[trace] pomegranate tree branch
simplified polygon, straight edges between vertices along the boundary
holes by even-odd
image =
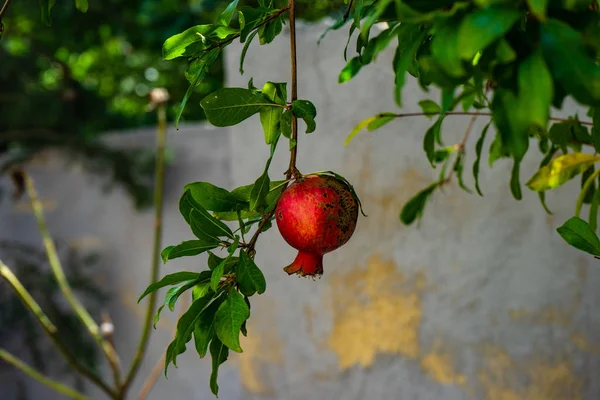
[[[448,116],[486,116],[491,117],[492,115],[491,113],[471,112],[446,112],[445,115]],[[439,115],[439,113],[413,112],[409,113],[403,113],[395,114],[394,117],[399,118],[407,117],[428,116],[432,116]],[[549,120],[555,121],[568,122],[569,120],[568,118],[554,117],[550,117]],[[593,122],[583,121],[576,121],[582,125],[593,126]]]
[[[289,10],[290,38],[291,77],[291,102],[293,103],[297,98],[297,65],[296,42],[296,36],[295,15],[296,7],[295,0],[289,0],[288,6]],[[296,167],[297,151],[298,127],[297,117],[292,112],[292,131],[290,140],[291,144],[290,162],[288,170],[286,174],[287,179],[298,177],[300,174]]]
[[[0,10],[0,25],[3,17],[8,9],[9,4],[10,6],[11,0],[5,0],[5,2],[3,6]]]
[[[55,346],[72,368],[83,376],[89,379],[106,393],[110,398],[114,398],[114,394],[111,388],[99,377],[93,372],[84,366],[80,364],[76,358],[62,342],[58,335],[58,330],[27,290],[9,268],[0,259],[0,277],[4,279],[12,288],[25,306],[29,309],[35,318],[40,324]]]
[[[150,283],[158,281],[160,261],[160,257],[163,217],[164,182],[165,170],[165,154],[167,127],[166,105],[166,101],[158,105],[157,112],[158,123],[156,140],[157,144],[156,153],[155,178],[154,199],[155,214],[154,229],[154,239],[153,244]],[[155,290],[150,296],[147,307],[144,324],[139,344],[130,369],[122,386],[120,392],[123,399],[129,387],[139,368],[147,347],[152,325],[154,311],[156,303],[156,296],[157,292]]]
[[[0,360],[3,360],[9,364],[20,370],[31,378],[64,395],[70,398],[78,400],[90,400],[90,398],[75,390],[63,384],[44,375],[4,349],[0,348]]]
[[[23,172],[24,180],[27,194],[28,194],[43,242],[51,269],[61,291],[79,319],[87,329],[92,337],[103,351],[109,362],[115,382],[118,385],[120,381],[120,363],[114,347],[107,341],[102,336],[98,325],[86,309],[74,294],[66,277],[59,258],[55,244],[49,232],[44,216],[43,207],[32,179],[27,173]]]

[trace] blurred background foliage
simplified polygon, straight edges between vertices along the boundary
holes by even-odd
[[[67,151],[66,159],[81,161],[91,172],[108,175],[109,179],[123,186],[139,208],[149,205],[151,198],[146,177],[152,173],[152,157],[143,151],[126,153],[106,146],[97,140],[104,132],[152,125],[155,120],[153,113],[147,113],[148,93],[154,87],[167,87],[171,96],[169,118],[174,116],[189,84],[183,77],[187,62],[164,62],[161,58],[162,45],[165,39],[194,25],[212,23],[229,2],[220,0],[90,0],[88,13],[80,13],[71,2],[57,4],[52,11],[52,27],[42,23],[39,3],[32,0],[13,0],[3,22],[5,27],[0,44],[0,155],[3,173],[13,165],[27,160],[40,151],[52,147]],[[198,102],[203,96],[221,87],[224,81],[222,60],[217,60],[182,115],[182,121],[197,121],[205,118]],[[344,0],[301,0],[298,5],[299,17],[313,21],[344,10]],[[257,0],[239,2],[256,7]]]

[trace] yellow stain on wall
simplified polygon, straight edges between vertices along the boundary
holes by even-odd
[[[541,362],[530,357],[520,362],[513,360],[505,350],[494,346],[487,346],[484,351],[482,360],[484,366],[479,370],[478,378],[486,400],[582,400],[582,380],[573,373],[570,360],[547,361]]]
[[[590,343],[586,337],[579,333],[572,333],[570,337],[571,342],[581,350],[595,355],[596,357],[600,357],[600,346]]]
[[[244,352],[233,359],[238,366],[242,385],[249,393],[264,395],[274,394],[275,390],[273,383],[280,364],[283,362],[283,352],[284,344],[278,334],[275,315],[276,304],[262,297],[261,305],[253,308],[252,316],[248,322],[248,337],[240,336],[240,344]]]
[[[435,381],[442,384],[454,384],[462,386],[466,383],[466,376],[457,373],[454,367],[452,359],[449,354],[441,352],[432,352],[425,355],[421,360],[421,368]]]
[[[570,310],[552,307],[546,307],[539,310],[532,311],[522,308],[509,309],[509,317],[515,322],[526,322],[538,325],[552,325],[566,327],[570,326],[573,314]]]
[[[425,278],[421,274],[412,282],[407,282],[404,276],[398,271],[395,263],[374,255],[369,260],[366,268],[356,268],[344,273],[332,274],[330,279],[333,303],[333,328],[326,344],[337,356],[340,369],[345,369],[355,365],[367,367],[373,363],[377,354],[381,353],[402,355],[413,359],[419,356],[419,329],[421,322],[422,311],[419,287],[423,287]]]

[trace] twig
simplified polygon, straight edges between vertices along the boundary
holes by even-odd
[[[444,179],[442,183],[449,183],[455,171],[455,169],[459,161],[461,156],[465,154],[465,146],[467,141],[474,126],[475,121],[480,114],[476,112],[474,114],[469,122],[462,140],[458,145],[458,153],[453,167],[446,178]]]
[[[0,349],[0,359],[12,365],[33,379],[43,384],[57,392],[61,393],[73,399],[80,400],[90,400],[90,398],[67,386],[44,375],[35,369],[25,363],[12,354],[1,348]]]
[[[157,114],[158,121],[155,175],[155,184],[154,199],[155,213],[154,230],[153,249],[150,280],[151,283],[158,281],[160,258],[163,217],[164,182],[165,170],[165,153],[167,129],[166,103],[158,105]],[[143,329],[136,353],[129,371],[120,391],[122,399],[129,387],[139,368],[147,347],[152,325],[154,311],[156,303],[156,292],[153,292],[149,297]]]
[[[0,8],[0,24],[4,16],[11,2],[11,0],[5,0],[5,2],[2,8],[1,10]]]
[[[164,367],[165,360],[166,356],[166,348],[161,357],[157,362],[154,367],[151,373],[146,380],[143,385],[137,397],[137,400],[142,400],[146,399],[159,377]],[[178,319],[183,315],[187,307],[188,303],[187,298],[181,300],[179,308],[179,314]],[[176,333],[176,326],[174,326],[173,331],[173,337]]]
[[[492,115],[491,113],[471,112],[446,112],[444,116],[486,116],[491,117]],[[407,117],[428,116],[432,116],[439,115],[439,113],[412,112],[414,113],[401,113],[393,115],[394,117],[399,118]],[[567,118],[551,117],[548,119],[554,121],[568,122],[571,121]],[[576,121],[582,125],[593,126],[593,122],[585,121]]]
[[[353,4],[353,0],[350,0],[348,3],[346,10],[343,16],[343,21],[347,21],[348,18]]]
[[[0,260],[0,276],[9,283],[23,303],[32,313],[37,321],[41,324],[44,330],[59,351],[64,357],[67,362],[79,373],[89,379],[104,391],[112,398],[115,394],[111,388],[96,375],[92,371],[81,365],[59,338],[57,328],[43,311],[37,302],[33,298],[26,289],[8,267]]]
[[[37,191],[31,177],[24,172],[25,183],[26,189],[32,205],[33,210],[48,258],[49,263],[55,278],[61,290],[67,301],[73,309],[80,320],[84,324],[91,335],[103,351],[107,358],[112,369],[115,382],[118,385],[120,381],[120,369],[118,357],[115,350],[110,343],[103,338],[100,332],[99,327],[91,316],[74,294],[67,280],[57,253],[56,247],[47,227],[43,211],[43,207],[38,197]]]
[[[297,67],[296,36],[295,15],[296,7],[295,0],[289,0],[288,7],[289,7],[290,31],[290,48],[291,70],[291,102],[293,103],[297,98]],[[289,167],[286,173],[286,177],[288,180],[293,177],[296,178],[300,176],[300,174],[296,166],[297,152],[298,124],[297,118],[292,112],[292,131],[290,140],[293,146],[291,150]]]

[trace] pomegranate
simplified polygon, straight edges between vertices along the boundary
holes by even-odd
[[[298,274],[302,276],[314,276],[323,274],[323,255],[336,249],[345,244],[351,237],[355,229],[358,216],[359,205],[351,189],[345,182],[332,176],[324,175],[307,175],[298,179],[287,188],[281,196],[277,206],[276,213],[277,226],[282,236],[288,244],[299,251],[293,263],[283,269],[289,274]]]

